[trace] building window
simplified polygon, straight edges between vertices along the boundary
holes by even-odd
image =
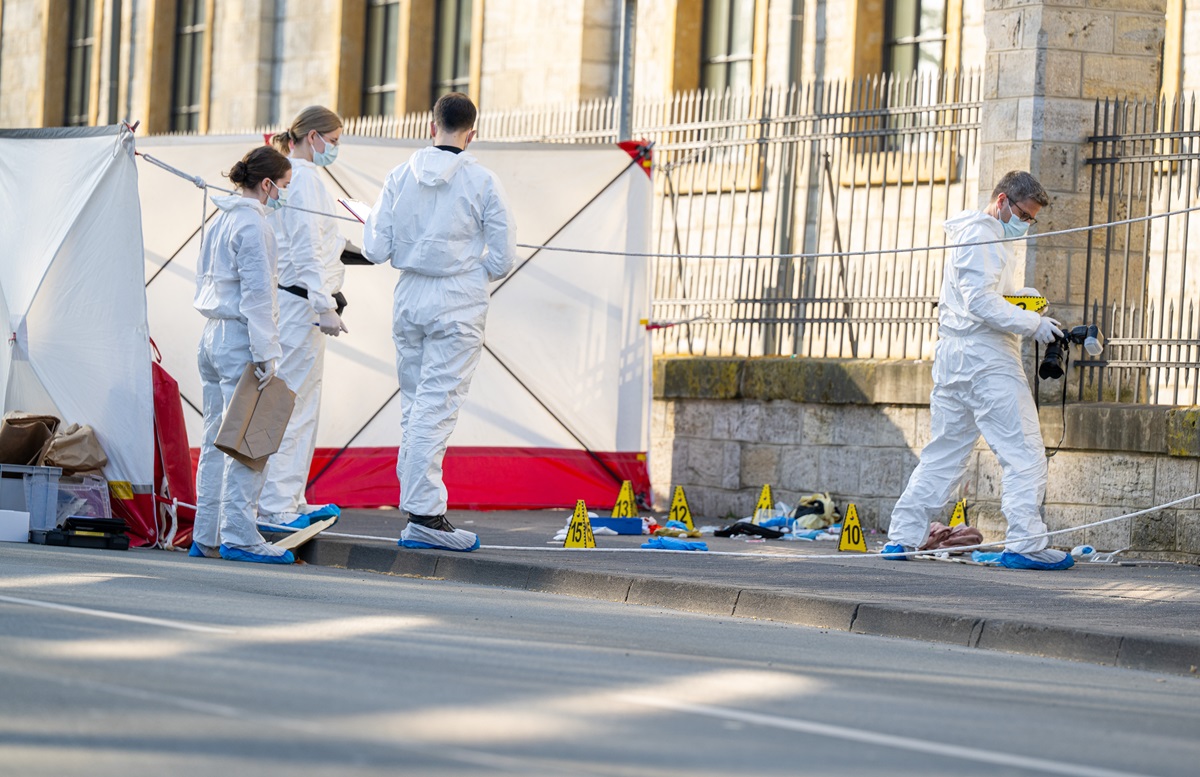
[[[894,0],[886,3],[884,46],[884,71],[904,79],[915,74],[937,74],[942,71],[945,57],[946,35],[946,0]]]
[[[704,4],[704,26],[701,81],[702,88],[716,91],[745,89],[751,86],[754,48],[755,0],[707,0]]]
[[[468,93],[470,86],[470,66],[472,34],[472,0],[444,0],[438,3],[437,23],[435,41],[433,99],[450,92]]]
[[[94,43],[93,26],[93,0],[71,0],[69,8],[67,50],[67,81],[65,115],[65,125],[70,126],[87,126],[90,122],[91,68]]]
[[[173,76],[171,130],[179,132],[198,131],[200,122],[202,69],[204,60],[205,16],[205,0],[177,0],[176,11],[175,50]]]
[[[366,47],[363,83],[363,115],[395,115],[396,109],[397,72],[400,4],[399,0],[369,0],[366,27]]]

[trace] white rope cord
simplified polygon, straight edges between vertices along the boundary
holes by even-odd
[[[150,163],[185,180],[189,181],[199,188],[213,190],[228,194],[236,194],[234,190],[206,183],[200,176],[193,176],[158,159],[142,152],[138,152],[138,155]],[[298,211],[351,222],[358,224],[359,220],[353,217],[290,205],[285,202],[283,207]]]
[[[851,554],[844,553],[832,554],[758,553],[734,551],[714,551],[702,552],[682,550],[647,549],[638,547],[618,548],[575,548],[528,546],[482,545],[480,549],[518,551],[597,552],[647,552],[734,556],[774,559],[782,558],[806,560],[855,560],[862,559],[889,560],[900,557],[916,557],[1000,547],[1006,544],[1005,539],[976,545],[889,554],[886,558],[879,553]],[[1200,492],[1189,496],[1141,510],[1069,528],[1030,535],[1019,541],[1059,536],[1155,512],[1200,498]],[[337,533],[325,531],[324,536],[358,539],[397,542],[397,538]]]
[[[1200,211],[1200,205],[1159,213],[1090,225],[1021,236],[968,243],[884,249],[867,249],[856,251],[759,254],[691,254],[667,252],[635,252],[517,243],[517,247],[541,251],[641,258],[718,259],[787,259],[830,258],[889,255],[950,250],[957,248],[1027,241],[1123,226]],[[193,176],[147,154],[137,153],[147,161],[200,187],[233,194],[232,190],[205,183],[201,177]],[[283,207],[358,224],[359,220],[352,217],[285,204]]]

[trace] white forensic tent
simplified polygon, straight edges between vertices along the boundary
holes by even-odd
[[[444,469],[452,507],[506,508],[573,506],[577,498],[599,507],[613,504],[622,479],[632,480],[637,493],[650,496],[647,460],[650,395],[649,341],[641,321],[650,315],[647,258],[520,249],[516,270],[508,279],[493,285],[485,352],[450,443]],[[400,413],[391,329],[392,292],[398,272],[389,266],[349,265],[345,282],[347,335],[328,340],[316,458],[310,479],[309,500],[352,506],[396,505],[399,489],[394,472]],[[636,253],[648,251],[652,186],[642,162],[618,146],[474,143],[470,151],[501,178],[514,211],[520,243]],[[188,181],[147,164],[141,178],[151,332],[184,397],[193,446],[200,435],[199,382],[195,360],[203,320],[191,307],[202,207],[202,194]],[[373,203],[388,173],[424,143],[345,137],[337,163],[324,171],[330,194]],[[264,138],[248,135],[139,139],[138,150],[215,186],[230,186],[221,174]],[[361,247],[362,227],[356,221],[340,221],[350,243]]]
[[[92,425],[110,461],[104,473],[113,489],[113,506],[130,522],[134,534],[153,532],[154,415],[138,185],[132,135],[126,128],[114,127],[0,131],[0,207],[5,215],[0,227],[0,327],[8,346],[0,355],[0,384],[3,388],[3,411],[45,412],[66,422]]]

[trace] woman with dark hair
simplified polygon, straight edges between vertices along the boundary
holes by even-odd
[[[266,218],[268,210],[282,207],[291,175],[291,163],[274,148],[264,146],[254,149],[233,166],[227,177],[239,188],[235,194],[211,198],[219,210],[202,243],[197,267],[194,306],[207,320],[199,347],[198,364],[203,390],[204,430],[197,475],[197,508],[190,555],[269,563],[293,563],[293,554],[266,543],[255,527],[258,499],[267,476],[216,450],[215,440],[234,390],[248,364],[253,363],[261,391],[274,375],[280,354],[276,289],[276,240]]]

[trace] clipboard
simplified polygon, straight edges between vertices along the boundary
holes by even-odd
[[[337,201],[351,213],[359,222],[364,224],[372,209],[370,205],[357,200],[345,198],[339,198]]]

